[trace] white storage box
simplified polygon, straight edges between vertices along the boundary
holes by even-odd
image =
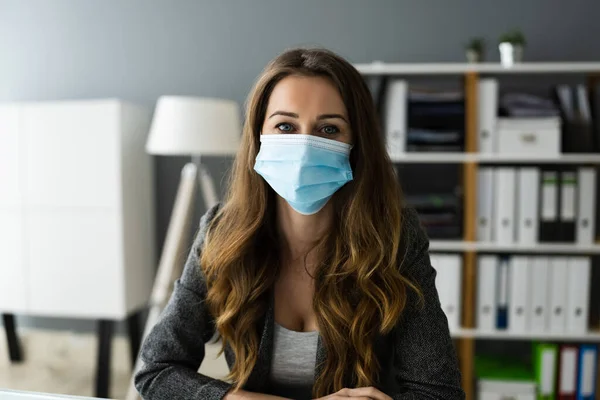
[[[508,399],[521,400],[536,400],[536,386],[535,382],[529,382],[525,381],[521,382],[517,381],[507,381],[480,379],[478,382],[478,400],[504,400]]]
[[[556,156],[560,155],[561,149],[561,120],[557,117],[550,118],[499,118],[497,125],[497,145],[498,153],[505,154],[523,154],[539,156]]]

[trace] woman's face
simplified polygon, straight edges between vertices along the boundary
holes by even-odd
[[[346,143],[352,145],[352,137],[346,107],[338,91],[330,81],[323,77],[311,77],[292,75],[281,80],[274,88],[271,94],[262,128],[262,134],[309,134]]]

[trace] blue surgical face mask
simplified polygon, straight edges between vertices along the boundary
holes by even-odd
[[[256,159],[254,168],[281,197],[285,199],[292,208],[301,214],[308,215],[314,214],[323,208],[336,191],[353,179],[349,156],[352,146],[344,143],[311,135],[291,134],[273,134],[271,135],[261,135],[261,147]]]

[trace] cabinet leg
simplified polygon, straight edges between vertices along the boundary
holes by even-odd
[[[99,398],[109,398],[111,355],[112,339],[114,326],[114,322],[110,320],[100,320],[98,323],[98,345],[96,379],[95,396]]]
[[[15,319],[13,314],[2,314],[3,322],[7,340],[10,359],[13,362],[22,362],[23,360],[22,350],[20,344],[19,339],[16,332]]]
[[[141,336],[140,327],[140,312],[133,312],[127,319],[127,324],[129,337],[131,357],[132,370],[135,366],[140,347]]]

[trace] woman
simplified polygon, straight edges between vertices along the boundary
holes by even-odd
[[[136,387],[145,399],[325,399],[464,399],[454,348],[434,284],[435,274],[428,257],[428,240],[414,211],[402,206],[400,188],[385,149],[371,95],[360,74],[346,61],[329,51],[317,49],[296,49],[283,53],[268,65],[250,94],[241,147],[235,161],[228,195],[222,207],[210,210],[202,219],[194,247],[163,316],[148,337],[140,353],[145,367],[136,375]],[[204,357],[204,344],[216,332],[220,335],[231,371],[228,383],[196,373]]]

